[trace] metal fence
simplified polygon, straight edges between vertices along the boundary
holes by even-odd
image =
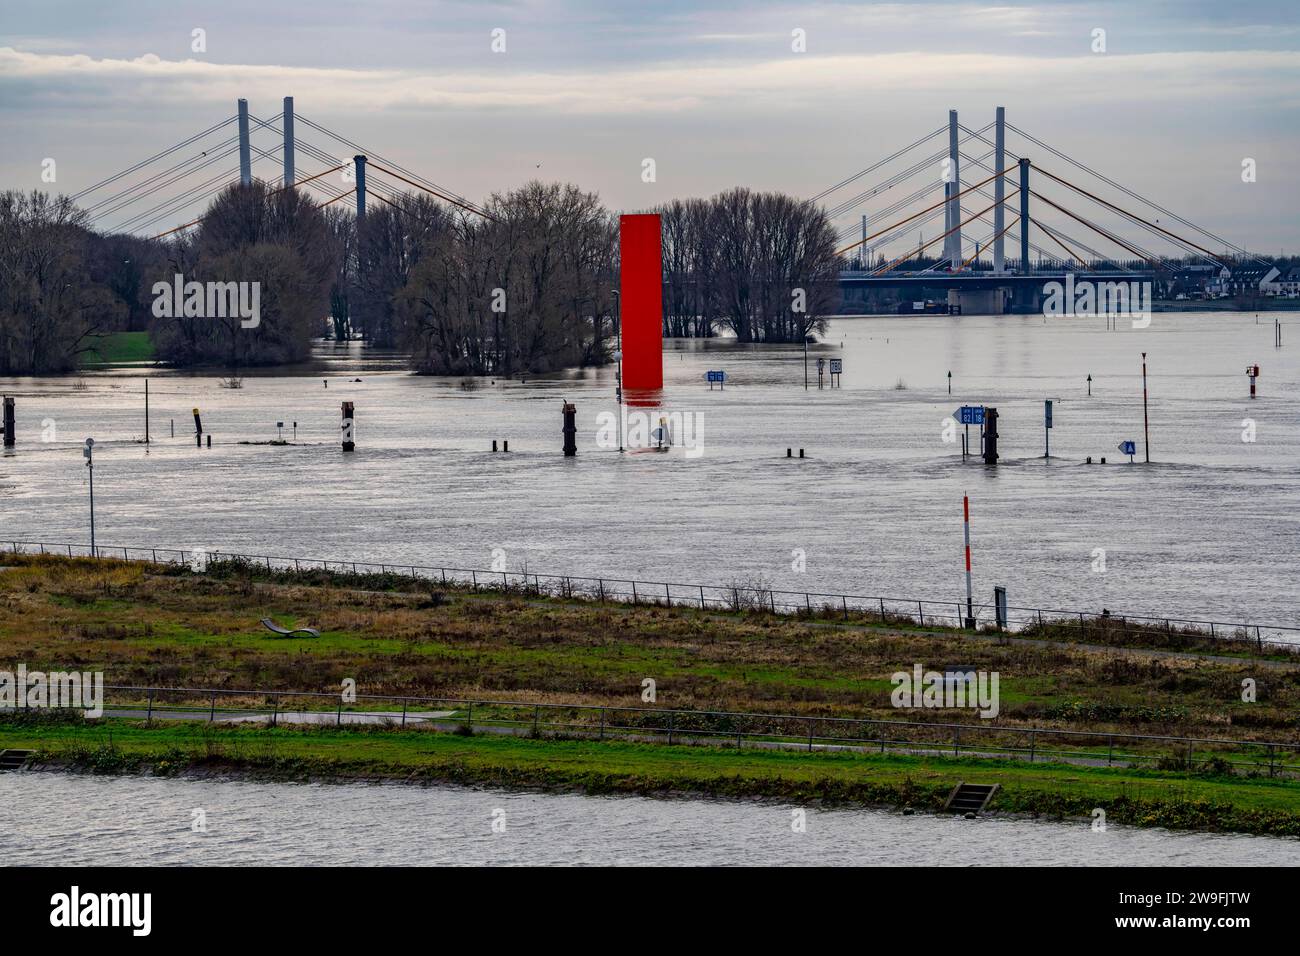
[[[343,574],[405,577],[419,583],[528,595],[727,610],[767,610],[774,614],[803,615],[847,621],[857,618],[917,627],[963,627],[966,617],[965,603],[899,597],[788,591],[760,585],[717,585],[544,574],[525,571],[494,570],[265,555],[233,552],[97,545],[93,553],[88,545],[12,540],[0,545],[15,554],[52,554],[184,565],[203,572],[212,562],[237,561],[275,571],[323,571]],[[973,606],[976,628],[1045,635],[1060,629],[1077,631],[1084,640],[1132,637],[1203,637],[1252,647],[1300,650],[1300,627],[1270,624],[1189,619],[1155,615],[1009,606],[1000,622],[993,603]]]
[[[997,725],[992,722],[972,724],[600,705],[359,694],[345,704],[341,695],[315,692],[152,687],[106,685],[105,712],[146,720],[181,719],[215,722],[257,716],[271,726],[301,724],[332,727],[366,725],[489,733],[779,749],[884,753],[1057,762],[1102,766],[1154,766],[1170,769],[1195,769],[1216,760],[1235,770],[1276,776],[1300,774],[1300,743]]]

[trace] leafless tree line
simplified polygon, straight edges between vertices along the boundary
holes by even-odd
[[[277,190],[261,182],[230,186],[215,198],[197,227],[160,240],[94,233],[72,201],[39,193],[0,195],[0,239],[9,253],[0,259],[0,370],[10,374],[72,369],[100,332],[148,329],[159,359],[180,366],[281,364],[307,359],[311,340],[327,329],[339,340],[359,337],[376,346],[408,351],[414,369],[425,373],[522,375],[608,362],[613,349],[618,275],[618,218],[593,195],[570,185],[534,183],[488,199],[484,217],[441,203],[423,192],[371,198],[363,220],[343,205],[322,208],[304,190]],[[729,330],[744,342],[791,342],[821,328],[837,301],[833,234],[821,211],[784,195],[735,189],[706,200],[675,201],[661,208],[664,243],[664,332],[671,336],[706,336]],[[259,282],[262,318],[255,328],[242,327],[239,315],[157,314],[153,287],[178,275],[186,282]]]
[[[708,336],[727,329],[743,342],[801,342],[806,335],[825,330],[825,318],[838,306],[838,259],[835,249],[835,232],[821,209],[785,195],[735,188],[708,199],[676,200],[657,209],[662,221],[665,283],[664,332],[671,336]]]

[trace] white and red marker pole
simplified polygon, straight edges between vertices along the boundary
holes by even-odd
[[[975,625],[973,609],[970,541],[969,518],[969,501],[968,497],[964,492],[963,497],[964,525],[965,557],[965,568],[967,599],[967,612],[966,627],[972,629]]]

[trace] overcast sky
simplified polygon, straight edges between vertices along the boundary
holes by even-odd
[[[1254,2],[1029,3],[986,6],[970,3],[785,3],[756,0],[414,3],[391,0],[226,0],[220,3],[3,0],[0,10],[0,171],[5,188],[40,188],[43,159],[56,159],[58,191],[75,192],[232,115],[241,95],[256,116],[276,116],[284,95],[294,95],[297,112],[476,200],[536,177],[575,182],[625,210],[741,184],[810,196],[944,124],[950,107],[973,129],[992,121],[996,104],[1022,129],[1232,241],[1266,252],[1300,253],[1300,5],[1293,0]],[[1007,145],[1063,173],[1063,164],[1013,136]],[[354,151],[300,125],[299,134],[336,156]],[[655,159],[657,181],[642,182],[642,161]],[[1242,182],[1242,161],[1256,162],[1257,182]],[[323,167],[300,153],[300,177]],[[206,52],[192,50],[194,29],[206,31]],[[263,160],[256,172],[278,179],[277,164]],[[491,50],[496,29],[504,30],[505,52]],[[792,50],[796,29],[806,37],[806,53]],[[1105,52],[1094,52],[1096,30],[1105,30]],[[276,139],[264,132],[254,142],[271,149]]]

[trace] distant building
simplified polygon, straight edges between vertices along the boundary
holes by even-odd
[[[1226,278],[1221,277],[1217,286],[1221,293],[1230,296],[1244,295],[1277,294],[1270,286],[1281,275],[1280,270],[1270,264],[1251,264],[1234,267]]]
[[[1300,266],[1295,266],[1280,274],[1269,283],[1267,290],[1270,294],[1278,296],[1291,298],[1300,297]]]

